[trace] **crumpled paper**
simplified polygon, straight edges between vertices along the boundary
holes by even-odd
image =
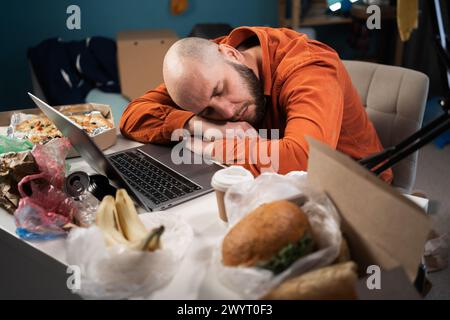
[[[306,173],[298,172],[293,172],[285,176],[277,174],[267,173],[261,175],[254,180],[232,186],[225,194],[225,204],[229,221],[229,230],[247,214],[262,204],[295,196],[300,200],[301,208],[308,217],[312,230],[314,239],[319,249],[314,252],[299,259],[286,270],[275,276],[270,271],[258,268],[238,267],[227,267],[222,264],[221,249],[223,238],[221,239],[220,244],[213,252],[213,265],[220,281],[229,288],[247,299],[256,299],[263,296],[282,282],[287,279],[317,268],[331,264],[339,255],[342,239],[340,228],[340,219],[336,209],[326,194],[311,187],[308,183]]]
[[[446,234],[439,236],[436,235],[436,237],[427,241],[425,245],[424,259],[427,267],[427,272],[435,272],[444,269],[448,267],[448,258],[450,246],[450,234],[446,232]]]
[[[12,214],[17,209],[18,203],[20,197],[18,189],[18,183],[26,176],[38,173],[39,172],[38,167],[31,152],[20,152],[16,153],[12,152],[13,153],[6,153],[0,156],[0,206]]]

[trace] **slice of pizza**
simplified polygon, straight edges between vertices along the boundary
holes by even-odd
[[[29,140],[33,143],[45,144],[52,139],[64,136],[46,116],[41,115],[39,116],[32,116],[32,117],[22,121],[14,127],[14,135],[18,138],[24,138]],[[95,111],[85,114],[71,115],[67,115],[78,124],[91,136],[95,136],[95,135],[113,127],[113,125],[109,120],[104,118],[100,112]]]
[[[113,127],[112,123],[108,120],[104,118],[102,114],[99,112],[92,112],[88,114],[74,115],[69,116],[69,119],[70,118],[80,125],[90,134],[95,134],[97,130],[101,128],[104,129],[108,129]]]
[[[52,139],[59,137],[62,137],[62,134],[56,127],[47,117],[43,116],[36,116],[29,119],[25,120],[18,124],[15,128],[15,135],[18,137],[25,138],[29,140],[33,143],[45,143]]]

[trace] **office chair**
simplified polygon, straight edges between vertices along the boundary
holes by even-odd
[[[375,128],[384,147],[394,146],[421,128],[428,93],[429,81],[428,77],[423,73],[404,68],[357,61],[343,61],[346,67],[366,109],[367,113]],[[415,183],[418,153],[417,151],[392,167],[394,178],[392,185],[406,193],[410,193]]]

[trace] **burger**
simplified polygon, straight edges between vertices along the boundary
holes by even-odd
[[[298,259],[312,252],[315,246],[311,230],[311,226],[305,213],[296,204],[283,200],[261,205],[249,213],[236,224],[228,233],[223,240],[222,249],[222,253],[223,265],[228,266],[257,267],[269,270],[276,274],[280,273],[289,267]]]

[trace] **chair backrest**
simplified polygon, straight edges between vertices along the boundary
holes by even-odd
[[[397,144],[421,128],[428,93],[429,81],[428,77],[423,73],[404,68],[357,61],[343,61],[346,67],[367,111],[369,117],[373,123],[382,143],[385,148]],[[393,185],[409,193],[414,185],[416,174],[418,152],[416,152],[393,167],[394,178]]]

